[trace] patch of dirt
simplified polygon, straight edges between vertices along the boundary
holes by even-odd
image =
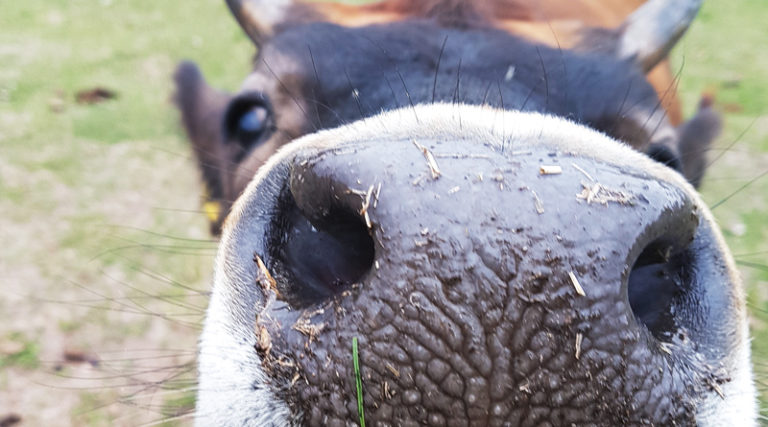
[[[190,159],[157,149],[155,144],[182,147],[179,141],[142,142],[132,141],[105,146],[96,142],[78,141],[63,146],[50,145],[34,154],[41,164],[68,156],[80,157],[75,177],[66,170],[27,167],[0,157],[0,183],[12,192],[23,195],[21,201],[0,197],[0,265],[4,291],[0,301],[0,340],[6,350],[20,350],[11,336],[21,337],[21,342],[34,343],[31,365],[12,365],[0,369],[0,400],[3,410],[20,415],[24,425],[138,425],[176,416],[174,399],[189,401],[194,375],[194,358],[199,323],[208,298],[191,289],[207,290],[215,245],[209,241],[204,217],[199,211],[197,174]],[[173,235],[192,240],[174,240]],[[173,390],[162,390],[163,383]]]
[[[117,98],[117,93],[113,90],[101,87],[96,87],[94,88],[81,90],[76,93],[75,98],[77,103],[91,105],[105,102]]]

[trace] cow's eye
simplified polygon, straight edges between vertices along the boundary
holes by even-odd
[[[227,140],[236,143],[246,150],[250,149],[265,140],[272,127],[272,121],[271,112],[268,104],[262,95],[254,93],[239,96],[232,101],[228,107],[225,117],[225,136]]]
[[[257,105],[242,114],[238,120],[237,129],[237,136],[240,141],[253,141],[258,139],[264,132],[267,126],[268,112],[266,108]]]

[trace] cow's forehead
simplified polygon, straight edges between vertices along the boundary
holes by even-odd
[[[641,73],[627,63],[603,56],[550,48],[532,43],[496,29],[446,28],[429,21],[415,20],[360,28],[348,28],[326,23],[314,23],[288,28],[264,45],[255,62],[254,72],[243,85],[243,90],[261,91],[272,97],[283,96],[293,103],[311,100],[310,104],[302,106],[303,115],[316,117],[322,124],[313,128],[323,128],[374,115],[381,111],[420,103],[451,102],[479,105],[486,104],[501,108],[530,111],[545,111],[579,120],[589,115],[598,117],[603,109],[614,113],[622,108],[621,101],[629,96],[653,106],[655,94]]]
[[[460,67],[464,84],[469,84],[473,81],[501,81],[514,61],[509,54],[514,48],[512,44],[513,38],[501,31],[481,29],[467,31],[440,27],[431,22],[411,21],[356,28],[350,28],[324,23],[309,24],[291,28],[279,34],[263,47],[255,62],[255,75],[263,75],[262,80],[287,79],[304,86],[295,90],[311,91],[318,97],[331,97],[356,91],[366,97],[365,103],[386,102],[369,98],[381,92],[388,98],[399,97],[406,99],[406,90],[418,99],[433,88],[425,83],[435,80],[436,91],[445,92],[456,85]],[[466,87],[465,93],[477,93]]]
[[[383,83],[375,78],[393,71],[406,81],[421,78],[433,79],[436,73],[462,70],[462,79],[477,79],[509,81],[515,76],[509,74],[510,67],[533,67],[538,72],[542,65],[573,60],[573,54],[524,41],[503,31],[489,28],[445,28],[431,21],[414,20],[409,21],[352,28],[325,23],[314,23],[292,27],[278,34],[262,48],[255,65],[257,72],[266,72],[277,76],[289,74],[300,77],[309,84],[325,87],[330,89],[349,85],[351,80],[356,85]]]

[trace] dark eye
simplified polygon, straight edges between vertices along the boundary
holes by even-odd
[[[226,140],[240,145],[243,149],[248,150],[257,145],[265,140],[272,127],[272,121],[271,112],[267,103],[262,95],[254,93],[251,93],[239,96],[232,101],[228,107],[225,118],[225,124],[224,128]]]
[[[268,112],[266,108],[257,105],[242,114],[238,121],[236,134],[238,139],[241,141],[253,141],[258,139],[265,131],[267,126]]]

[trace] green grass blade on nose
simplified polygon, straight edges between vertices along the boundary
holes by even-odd
[[[353,358],[354,372],[355,376],[357,404],[360,427],[365,427],[365,420],[363,402],[362,379],[360,371],[358,344],[358,338],[354,337],[352,342]]]

